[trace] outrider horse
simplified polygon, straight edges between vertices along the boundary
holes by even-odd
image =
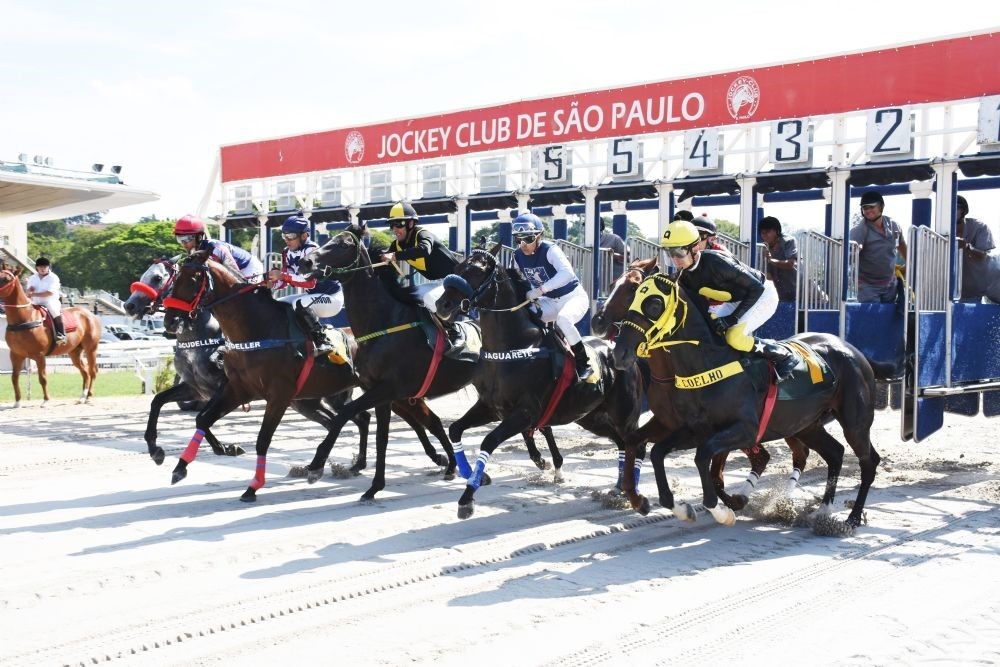
[[[650,442],[656,443],[649,454],[658,485],[662,488],[665,484],[664,458],[670,447],[667,436],[683,425],[683,419],[674,406],[674,376],[671,357],[668,353],[663,359],[664,371],[660,375],[648,373],[648,364],[645,359],[640,359],[640,367],[644,369],[643,378],[653,416],[637,431],[628,436],[640,444]],[[591,320],[591,329],[595,334],[612,339],[618,332],[618,325],[624,318],[641,281],[657,271],[656,259],[635,261],[613,284],[607,299],[600,305]],[[719,498],[726,506],[738,511],[744,508],[770,460],[770,454],[762,443],[742,449],[750,462],[751,470],[747,478],[731,495],[726,492],[724,482],[724,470],[728,452],[721,453],[713,459],[710,471]],[[785,439],[792,453],[793,468],[785,492],[792,493],[808,458],[808,448],[795,438],[790,436]],[[650,383],[659,385],[656,390],[650,391]]]
[[[576,423],[594,434],[609,438],[621,449],[627,434],[636,429],[640,410],[640,378],[635,364],[616,373],[611,363],[610,345],[590,336],[584,340],[592,364],[598,370],[585,381],[577,381],[572,354],[555,340],[555,330],[543,327],[525,306],[526,283],[515,270],[498,266],[496,254],[501,246],[494,246],[492,250],[474,249],[445,281],[445,290],[437,302],[437,314],[447,321],[474,308],[479,311],[483,340],[481,367],[474,380],[478,395],[477,402],[449,428],[449,435],[455,444],[461,474],[469,481],[459,501],[458,518],[468,518],[474,512],[474,494],[479,487],[487,463],[496,447],[512,435],[541,425]],[[483,438],[475,465],[471,467],[459,445],[464,430],[499,420],[499,424]]]
[[[212,357],[225,342],[218,322],[212,315],[210,309],[201,309],[195,318],[180,318],[176,338],[174,365],[180,382],[153,396],[145,437],[150,455],[158,465],[164,461],[164,450],[156,444],[158,416],[164,404],[173,401],[195,401],[208,402],[221,391],[226,381],[224,370]],[[122,306],[135,319],[158,310],[173,284],[178,262],[183,256],[155,261],[132,287],[132,293]],[[392,407],[413,429],[431,460],[438,465],[446,465],[447,459],[433,449],[419,420],[425,407],[421,402],[412,406],[404,402]],[[367,438],[371,415],[364,411],[353,419],[359,430],[360,448],[358,458],[350,469],[356,474],[366,466]],[[245,452],[240,446],[221,445],[210,429],[204,428],[204,439],[209,442],[215,454],[235,456]],[[323,402],[335,412],[349,400],[352,388],[332,397],[323,398]],[[314,399],[292,401],[291,408],[298,410],[301,405],[311,406],[310,410],[302,414],[308,418],[316,413],[319,401]]]
[[[713,456],[768,439],[793,436],[824,458],[829,470],[820,512],[830,513],[843,461],[844,447],[823,429],[825,424],[836,418],[860,463],[861,481],[855,502],[846,522],[851,529],[861,524],[866,499],[880,459],[869,438],[874,416],[876,371],[880,377],[889,377],[893,370],[887,365],[870,363],[855,347],[830,334],[807,333],[788,339],[806,358],[791,378],[782,383],[782,391],[800,391],[800,396],[774,401],[775,387],[767,362],[738,353],[712,332],[708,322],[688,298],[681,287],[665,275],[658,274],[643,280],[621,325],[614,352],[615,363],[620,369],[635,365],[641,344],[649,352],[652,373],[664,373],[668,345],[677,389],[671,389],[674,406],[685,425],[670,435],[674,449],[696,448],[695,461],[701,476],[704,506],[719,523],[730,525],[736,520],[732,510],[720,504],[708,469]],[[661,502],[682,519],[694,520],[694,509],[682,502],[676,509],[668,484],[660,488]],[[646,513],[649,501],[636,493],[626,477],[626,492],[634,509]],[[626,461],[633,454],[634,442],[626,450]]]
[[[9,349],[12,368],[12,381],[15,399],[14,408],[21,405],[20,374],[26,358],[33,360],[38,370],[38,379],[43,392],[43,407],[50,399],[47,383],[46,357],[53,354],[68,354],[73,364],[80,372],[83,382],[79,403],[87,402],[93,394],[93,385],[98,371],[96,355],[101,333],[101,324],[99,318],[85,309],[70,307],[62,310],[66,331],[66,342],[57,345],[49,317],[31,303],[16,275],[9,270],[0,270],[0,296],[7,319],[5,340]]]
[[[352,332],[359,344],[355,364],[364,393],[343,408],[338,419],[342,422],[358,411],[376,408],[376,472],[371,487],[361,498],[370,499],[384,487],[384,462],[388,439],[389,416],[387,407],[389,402],[414,398],[431,398],[452,393],[470,384],[477,367],[478,359],[458,359],[443,354],[444,334],[438,333],[434,349],[430,348],[423,324],[429,316],[413,288],[400,286],[393,269],[373,266],[367,249],[361,241],[363,229],[357,226],[337,234],[321,248],[300,263],[300,271],[333,276],[341,281],[345,294],[345,305]],[[449,459],[446,478],[453,479],[456,463],[452,447],[438,417],[431,412],[432,431],[445,445]],[[320,470],[332,443],[324,441],[309,467],[310,475]],[[544,464],[529,433],[524,434],[533,461],[542,469]],[[545,434],[557,471],[562,462],[549,429]]]
[[[173,472],[172,483],[185,478],[187,465],[194,459],[206,428],[238,406],[256,399],[265,400],[265,413],[256,443],[257,463],[255,476],[240,499],[247,502],[256,501],[256,493],[265,483],[266,454],[275,431],[290,403],[306,417],[325,426],[329,431],[321,445],[325,452],[317,468],[310,471],[310,483],[319,478],[331,448],[346,420],[321,406],[319,399],[336,397],[356,386],[357,377],[350,363],[337,364],[314,360],[311,341],[299,328],[289,307],[275,300],[263,285],[246,283],[242,277],[209,258],[209,251],[200,251],[190,256],[177,273],[171,295],[162,300],[166,311],[164,325],[167,331],[176,332],[183,317],[197,316],[199,309],[212,309],[228,342],[225,360],[227,382],[223,388],[196,417],[196,431]]]

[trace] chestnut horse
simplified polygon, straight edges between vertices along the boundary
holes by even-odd
[[[650,453],[650,458],[658,484],[662,488],[665,479],[664,460],[669,444],[663,440],[683,422],[673,405],[674,398],[673,373],[670,356],[665,355],[666,371],[662,376],[644,373],[647,395],[654,416],[642,428],[629,436],[642,444],[648,442],[656,443]],[[598,308],[591,321],[591,329],[597,335],[611,339],[618,333],[618,325],[624,318],[638,286],[644,279],[657,271],[656,258],[635,261],[614,283],[607,298]],[[770,454],[761,443],[742,449],[751,464],[751,470],[746,479],[732,494],[726,493],[723,474],[728,453],[723,453],[712,459],[711,474],[719,499],[728,507],[737,511],[744,509],[770,459]],[[785,489],[786,494],[792,493],[805,466],[809,451],[805,444],[791,436],[785,438],[792,455],[792,471]],[[648,372],[648,364],[644,358],[642,362]],[[655,390],[651,384],[659,385]]]
[[[16,275],[9,270],[0,270],[0,300],[3,304],[7,320],[5,340],[9,348],[12,368],[12,381],[15,399],[14,407],[21,407],[21,395],[19,377],[26,358],[33,360],[38,370],[38,378],[44,395],[43,406],[51,399],[47,384],[46,356],[67,354],[82,376],[83,386],[78,403],[85,403],[92,397],[94,381],[98,372],[96,354],[101,334],[101,323],[99,318],[85,309],[70,307],[62,310],[66,323],[66,343],[56,344],[50,318],[45,318],[40,310],[31,303]],[[75,316],[76,328],[70,328],[67,316]]]
[[[874,418],[876,379],[891,377],[893,369],[887,364],[871,363],[861,352],[835,335],[814,333],[801,334],[788,340],[806,357],[786,383],[799,387],[812,383],[811,388],[774,402],[774,385],[769,364],[760,359],[737,352],[713,333],[706,317],[695,307],[681,286],[664,274],[656,274],[642,281],[622,322],[614,353],[615,366],[625,369],[635,364],[641,346],[649,356],[652,374],[662,374],[667,363],[676,374],[671,406],[683,421],[669,437],[673,449],[696,448],[695,461],[701,478],[704,506],[720,524],[731,525],[736,520],[732,509],[720,504],[708,469],[714,456],[767,439],[794,436],[820,455],[828,465],[826,487],[819,512],[830,513],[843,461],[844,446],[825,430],[824,425],[835,418],[841,425],[844,436],[859,460],[862,481],[846,524],[851,530],[862,523],[864,507],[880,458],[871,443],[870,431]],[[660,488],[661,501],[681,519],[694,520],[694,509],[684,502],[675,507],[668,484]],[[633,508],[648,511],[648,501],[637,494],[625,476],[625,489]],[[626,466],[634,454],[635,442],[626,445]]]

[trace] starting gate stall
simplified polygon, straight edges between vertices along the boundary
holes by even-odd
[[[940,239],[914,231],[915,255],[906,280],[913,299],[902,304],[860,304],[853,289],[858,254],[848,241],[853,199],[869,188],[913,197],[910,223],[953,240],[955,190],[984,185],[956,182],[959,170],[967,179],[1000,173],[988,157],[1000,155],[1000,79],[981,63],[1000,59],[1000,33],[985,32],[832,57],[555,97],[221,147],[220,172],[226,225],[258,224],[262,234],[298,207],[315,223],[381,219],[395,199],[410,199],[423,222],[446,225],[451,248],[467,252],[474,219],[500,220],[500,240],[509,246],[511,212],[550,209],[556,239],[565,239],[566,210],[582,205],[584,234],[580,246],[566,245],[592,299],[599,298],[607,270],[598,248],[600,212],[610,205],[616,234],[626,238],[625,209],[656,209],[659,237],[672,217],[677,202],[710,200],[739,205],[739,239],[725,240],[737,256],[762,268],[756,225],[769,201],[824,200],[823,230],[801,234],[797,302],[782,303],[773,327],[784,334],[801,330],[835,330],[878,360],[898,361],[907,350],[916,371],[907,385],[909,412],[917,439],[934,430],[934,411],[963,403],[958,394],[979,394],[991,378],[971,377],[996,345],[969,347],[974,336],[996,334],[986,309],[955,303],[960,258],[951,250],[946,272],[951,298],[941,305],[920,276],[938,271]],[[631,251],[656,252],[636,240],[626,239]],[[906,210],[887,212],[907,227]]]

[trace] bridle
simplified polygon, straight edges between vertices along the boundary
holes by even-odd
[[[327,278],[351,273],[362,270],[370,270],[374,267],[370,262],[365,249],[359,238],[349,231],[345,230],[337,235],[334,240],[345,235],[352,237],[355,240],[354,247],[355,252],[353,260],[344,266],[340,267],[327,264],[320,269],[314,270],[314,274],[318,273],[323,278]],[[363,263],[362,259],[363,256],[369,260]],[[386,264],[385,261],[378,266]]]
[[[175,261],[170,259],[164,259],[155,261],[155,264],[162,264],[168,269],[168,277],[161,288],[158,290],[151,286],[140,281],[133,282],[130,287],[132,293],[138,292],[145,295],[151,299],[150,303],[147,307],[147,311],[150,315],[155,312],[164,296],[172,286],[177,272],[177,266]]]
[[[225,302],[260,288],[265,283],[246,283],[239,289],[227,295],[207,303],[202,303],[203,298],[210,293],[214,294],[214,280],[211,270],[206,264],[189,260],[181,265],[180,269],[191,268],[199,273],[198,288],[194,297],[190,300],[186,300],[173,296],[172,292],[162,300],[162,304],[165,309],[173,308],[188,313],[191,319],[196,319],[200,316],[202,311],[211,310]]]
[[[0,271],[0,275],[4,275],[9,277],[9,281],[0,288],[0,299],[4,299],[5,303],[3,304],[4,308],[28,308],[33,307],[34,304],[30,303],[22,304],[7,304],[6,301],[14,292],[16,288],[14,283],[18,280],[16,275],[12,272],[6,269]],[[9,289],[9,293],[5,293]]]
[[[470,251],[470,257],[464,261],[468,262],[475,257],[481,257],[489,267],[483,281],[474,289],[464,277],[456,274],[451,274],[444,279],[444,288],[452,288],[461,293],[464,297],[459,306],[460,310],[467,315],[473,307],[482,312],[515,312],[532,302],[528,300],[509,308],[488,308],[481,305],[480,300],[489,292],[494,293],[494,304],[496,299],[496,292],[500,284],[508,282],[509,278],[502,271],[498,271],[499,267],[496,257],[488,251],[481,248],[475,248]]]
[[[637,351],[638,356],[648,356],[651,350],[682,344],[700,344],[695,340],[666,340],[666,338],[682,328],[687,317],[688,305],[677,292],[677,286],[674,281],[661,274],[656,274],[644,280],[640,284],[625,316],[618,324],[620,329],[628,327],[638,332],[645,339],[639,345]],[[655,315],[651,313],[644,307],[646,300],[652,297],[661,298],[664,305],[662,313]],[[660,288],[660,282],[667,284],[667,292]],[[634,320],[641,318],[644,326]]]

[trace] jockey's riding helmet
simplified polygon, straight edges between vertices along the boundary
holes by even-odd
[[[661,239],[660,245],[664,248],[689,248],[700,241],[700,237],[698,229],[692,222],[681,220],[676,220],[669,223]]]
[[[309,230],[309,220],[303,216],[297,215],[292,215],[283,222],[281,229],[282,233],[307,233]]]
[[[863,207],[873,204],[877,204],[884,208],[884,201],[882,196],[878,191],[870,190],[863,193],[860,204]]]
[[[691,222],[694,226],[698,228],[699,233],[713,236],[717,234],[717,227],[715,223],[709,219],[703,216],[697,216],[692,219]]]
[[[401,223],[411,220],[415,222],[419,220],[419,217],[411,204],[403,201],[399,201],[392,206],[389,212],[388,218],[390,226],[402,226]]]
[[[205,234],[205,223],[199,218],[192,215],[187,215],[177,220],[174,229],[174,235],[201,234]]]
[[[39,256],[35,262],[35,267],[44,266],[50,266],[51,264],[50,260],[43,256]]]
[[[523,239],[528,240],[533,240],[544,232],[544,226],[541,220],[537,215],[530,213],[520,213],[512,222],[512,233],[515,239],[519,241]]]

